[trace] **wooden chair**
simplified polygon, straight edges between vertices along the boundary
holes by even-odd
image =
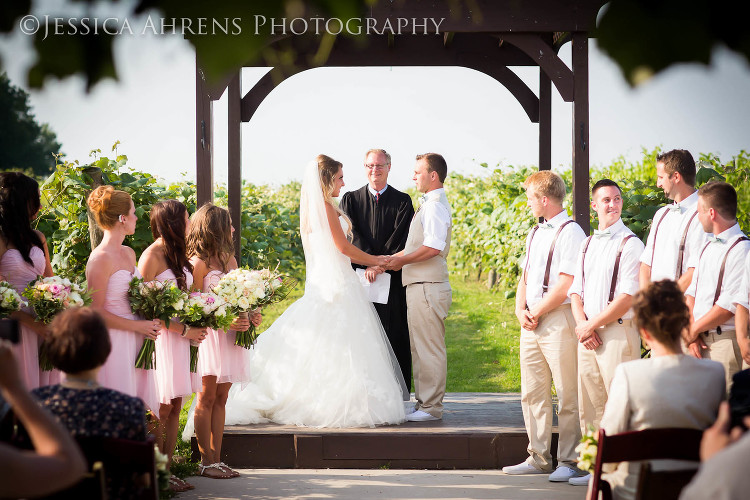
[[[75,499],[98,500],[106,500],[109,498],[106,491],[105,472],[102,462],[97,461],[78,483],[64,490],[48,496],[42,497],[45,500],[71,500]]]
[[[631,431],[608,436],[603,429],[599,429],[597,454],[594,473],[592,477],[588,500],[598,500],[600,490],[604,500],[611,500],[612,496],[609,484],[601,478],[603,464],[627,461],[633,461],[659,459],[672,459],[694,461],[700,461],[699,453],[702,431],[697,429],[675,428],[657,428],[638,431]],[[640,482],[637,496],[648,493],[640,491]],[[665,500],[669,497],[661,496],[660,500]],[[655,480],[647,478],[651,483]],[[642,487],[650,487],[648,483]]]
[[[693,469],[654,471],[650,463],[645,463],[641,465],[636,500],[655,500],[678,499],[682,490],[692,479],[698,471],[697,467]]]
[[[159,494],[154,449],[155,438],[151,437],[145,441],[135,441],[120,439],[93,437],[77,437],[77,441],[90,464],[96,461],[102,462],[104,466],[107,489],[110,498],[119,498],[123,497],[147,500],[158,500]]]

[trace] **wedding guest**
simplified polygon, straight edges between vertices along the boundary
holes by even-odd
[[[691,280],[705,234],[697,216],[697,207],[698,195],[695,187],[696,169],[692,155],[686,150],[676,150],[658,155],[656,164],[657,180],[657,187],[662,188],[666,197],[675,202],[660,209],[655,214],[644,251],[640,259],[640,285],[643,289],[651,282],[666,278],[676,280],[682,290],[686,290]]]
[[[86,463],[76,443],[62,425],[48,412],[40,407],[24,386],[23,378],[19,371],[13,346],[6,340],[0,339],[0,396],[12,406],[15,416],[28,433],[33,447],[33,451],[18,449],[0,442],[0,498],[27,498],[48,495],[71,486],[80,480],[86,471]]]
[[[225,419],[225,408],[229,391],[233,383],[241,383],[249,380],[247,352],[243,347],[234,345],[235,330],[244,331],[250,327],[250,320],[244,316],[234,322],[230,331],[208,329],[207,338],[199,345],[198,370],[202,383],[194,413],[194,429],[201,457],[200,472],[203,476],[222,479],[240,476],[220,459]],[[228,210],[206,203],[193,216],[187,234],[187,249],[195,280],[195,287],[202,291],[210,291],[224,274],[238,267],[234,254],[232,239],[233,228]],[[261,314],[255,312],[251,319],[255,327],[261,323]]]
[[[650,283],[646,289],[637,293],[633,300],[634,319],[644,343],[651,349],[651,357],[623,363],[616,367],[601,425],[608,435],[637,430],[672,427],[706,429],[714,421],[725,394],[724,370],[720,363],[682,354],[681,333],[689,327],[690,317],[683,293],[676,282],[668,279]],[[640,468],[640,462],[622,462],[613,473],[604,474],[603,478],[610,483],[614,499],[630,500],[635,498]],[[659,468],[685,469],[685,464],[664,461]]]
[[[548,480],[566,482],[572,477],[583,475],[576,465],[577,454],[575,449],[581,438],[578,410],[577,387],[577,357],[578,341],[575,331],[575,322],[567,293],[573,281],[579,248],[586,236],[582,229],[568,216],[563,207],[566,188],[563,179],[556,173],[549,171],[539,171],[528,177],[524,183],[528,207],[535,218],[544,218],[544,222],[534,226],[526,239],[526,251],[523,264],[524,271],[518,283],[515,312],[520,324],[521,402],[526,430],[529,440],[527,460],[517,465],[502,467],[505,474],[522,474],[551,473]],[[551,395],[553,380],[558,398],[558,428],[557,467],[554,471],[551,453],[553,409]]]
[[[750,334],[749,321],[750,285],[750,251],[745,260],[742,282],[737,296],[734,301],[736,307],[735,322],[738,343],[743,360],[742,369],[750,368]]]
[[[132,313],[128,297],[129,284],[134,276],[140,276],[136,266],[135,251],[123,243],[125,236],[134,234],[137,218],[133,202],[129,194],[109,186],[100,186],[89,195],[88,205],[104,235],[100,244],[92,251],[86,266],[87,283],[92,297],[92,307],[101,314],[108,328],[112,349],[117,355],[110,356],[101,368],[98,379],[101,385],[142,399],[150,411],[158,412],[159,400],[153,370],[135,368],[136,358],[145,337],[155,339],[160,331],[160,320],[142,320]]]
[[[741,230],[736,220],[737,196],[735,189],[729,183],[712,181],[702,186],[698,192],[698,217],[706,233],[713,233],[701,250],[694,275],[686,294],[693,321],[685,340],[693,356],[717,360],[724,365],[728,391],[731,386],[732,376],[742,368],[742,357],[737,338],[734,317],[736,309],[735,302],[745,270],[744,265],[746,256],[750,250],[750,241]]]
[[[159,398],[159,428],[157,432],[157,439],[160,450],[168,456],[168,467],[170,467],[179,431],[179,420],[183,398],[201,389],[196,377],[192,377],[190,370],[190,341],[200,342],[206,337],[206,328],[191,327],[174,320],[167,327],[163,325],[155,342],[155,375]],[[178,200],[165,200],[153,205],[150,215],[150,227],[155,241],[143,252],[137,268],[145,281],[173,282],[182,290],[188,292],[193,283],[193,265],[187,259],[185,237],[190,218],[186,207]],[[173,491],[180,492],[190,489],[192,485],[173,475],[169,482]]]
[[[45,236],[39,231],[32,229],[31,222],[37,215],[41,207],[39,188],[37,181],[19,172],[0,172],[0,274],[21,294],[27,285],[41,275],[47,277],[53,275]],[[13,347],[25,385],[31,389],[59,381],[59,372],[40,372],[38,353],[40,345],[47,333],[45,325],[35,320],[31,313],[31,309],[27,307],[10,315],[20,322],[20,342]]]
[[[638,331],[632,323],[632,297],[638,290],[639,258],[644,248],[643,244],[621,220],[623,201],[619,186],[610,179],[603,179],[593,184],[591,205],[598,217],[598,229],[582,242],[577,261],[573,283],[568,293],[576,323],[576,334],[579,342],[578,355],[579,411],[582,430],[591,425],[598,428],[608,398],[610,385],[617,366],[622,362],[638,359],[640,355],[640,340]],[[586,485],[591,477],[588,475],[570,478],[569,483],[576,485]]]
[[[426,421],[442,419],[447,372],[447,356],[445,344],[445,322],[452,300],[452,295],[447,266],[447,258],[450,248],[452,222],[450,205],[446,196],[443,184],[447,175],[447,163],[441,155],[434,153],[417,155],[413,178],[419,191],[423,193],[423,202],[411,222],[405,248],[394,256],[387,268],[397,270],[403,267],[402,282],[406,288],[407,310],[413,364],[416,404],[413,412],[406,415],[407,421]]]
[[[387,181],[391,166],[391,156],[383,149],[371,149],[365,154],[364,163],[368,184],[355,191],[345,193],[341,199],[340,208],[352,221],[352,243],[358,248],[373,255],[388,255],[397,253],[404,249],[410,223],[414,215],[414,210],[410,196],[389,185]],[[353,268],[363,268],[368,281],[373,282],[380,273],[387,272],[390,276],[390,286],[387,303],[373,303],[401,368],[408,391],[411,381],[411,355],[407,317],[405,289],[402,284],[402,271],[387,270],[377,267],[369,267],[353,264]]]

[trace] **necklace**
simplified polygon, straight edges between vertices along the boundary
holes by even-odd
[[[98,381],[86,378],[67,375],[66,379],[62,385],[71,388],[78,388],[76,387],[72,387],[70,383],[73,383],[73,385],[84,385],[88,388],[95,388],[99,386]]]

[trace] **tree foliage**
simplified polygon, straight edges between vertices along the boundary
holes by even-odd
[[[55,163],[54,155],[59,154],[61,146],[56,139],[56,135],[46,123],[40,124],[36,121],[29,104],[29,95],[22,89],[12,85],[6,73],[1,73],[0,78],[0,170],[30,170],[37,175],[42,175],[51,172]]]

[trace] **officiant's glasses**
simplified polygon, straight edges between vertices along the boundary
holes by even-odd
[[[365,167],[370,170],[382,170],[388,165],[386,164],[365,164]]]

